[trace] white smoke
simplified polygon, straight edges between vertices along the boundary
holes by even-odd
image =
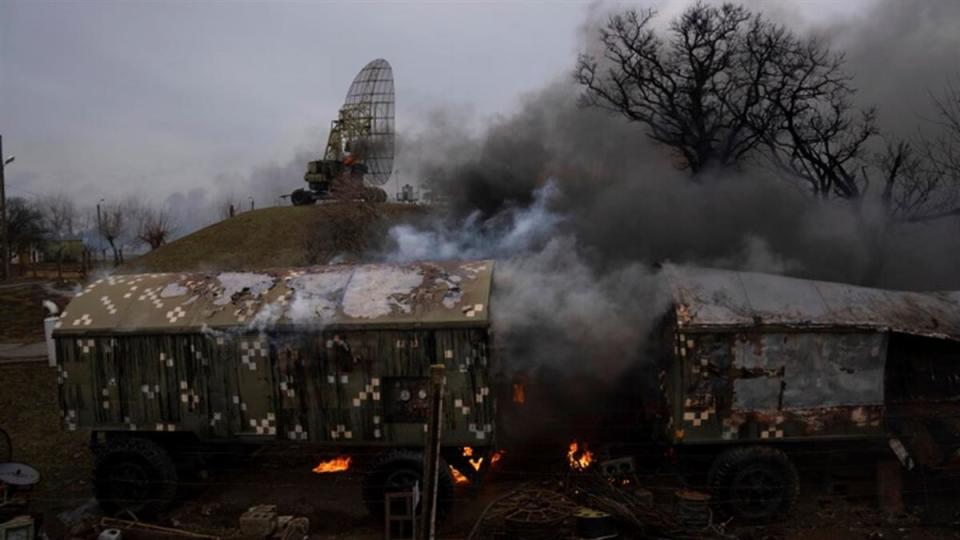
[[[589,371],[598,376],[615,377],[640,358],[653,323],[667,308],[667,300],[654,271],[638,262],[607,269],[572,237],[559,229],[565,218],[551,209],[551,203],[560,194],[556,183],[549,182],[535,191],[532,204],[526,207],[512,207],[484,221],[476,212],[458,226],[452,226],[436,221],[425,227],[406,225],[395,226],[388,232],[394,248],[383,256],[390,261],[496,259],[491,313],[497,344],[510,361],[505,363],[511,371],[548,366],[569,371]]]
[[[511,257],[531,252],[556,233],[557,226],[563,221],[563,217],[551,210],[549,205],[557,196],[559,191],[555,182],[551,181],[535,190],[533,203],[526,207],[512,207],[489,219],[483,220],[479,211],[472,212],[459,226],[453,227],[438,219],[425,228],[406,224],[392,227],[387,234],[394,249],[385,255],[385,259],[396,262],[405,262],[425,260],[462,260]]]

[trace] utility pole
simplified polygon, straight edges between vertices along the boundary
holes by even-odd
[[[9,241],[7,217],[7,208],[5,192],[5,178],[4,171],[6,166],[13,158],[7,160],[4,156],[2,148],[2,135],[0,135],[0,228],[2,228],[2,246],[0,246],[0,257],[2,257],[2,278],[4,281],[10,278],[10,270]]]
[[[103,233],[101,211],[101,205],[105,199],[101,198],[96,206],[97,212],[98,235],[97,242],[97,248],[103,255],[103,262],[106,263],[106,257],[105,250],[102,245],[103,239]]]
[[[430,414],[428,422],[427,441],[423,471],[424,484],[423,511],[422,517],[423,523],[421,529],[420,540],[436,540],[436,516],[440,448],[441,426],[444,384],[444,372],[445,366],[441,364],[430,365],[430,382],[431,386],[430,401]]]

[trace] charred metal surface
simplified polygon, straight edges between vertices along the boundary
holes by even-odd
[[[750,327],[776,327],[798,329],[864,329],[960,340],[960,291],[919,293],[873,289],[844,284],[801,279],[765,274],[667,265],[664,270],[673,292],[678,326],[693,330],[714,330]]]
[[[887,393],[887,417],[889,429],[908,450],[913,461],[927,467],[941,467],[960,466],[960,343],[909,336],[894,336],[891,340],[888,364]]]
[[[69,429],[188,432],[205,439],[224,437],[316,441],[339,444],[421,445],[424,421],[414,414],[396,415],[396,410],[415,410],[417,392],[402,402],[393,382],[422,380],[432,363],[446,364],[445,444],[481,446],[492,443],[494,406],[490,386],[488,312],[492,262],[347,266],[246,274],[160,274],[121,276],[96,281],[66,308],[55,334],[64,424]]]
[[[883,360],[886,346],[883,334],[765,333],[752,335],[737,334],[733,349],[733,365],[737,378],[734,383],[732,409],[739,410],[806,409],[820,407],[879,405],[883,404]]]
[[[960,466],[960,411],[956,402],[914,402],[890,404],[888,415],[891,428],[902,441],[909,451],[914,461],[922,465],[933,468],[955,466]]]

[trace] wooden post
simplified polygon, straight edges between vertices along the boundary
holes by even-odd
[[[430,382],[431,386],[430,401],[430,411],[427,428],[427,442],[424,455],[425,462],[423,468],[424,473],[423,522],[420,536],[420,540],[434,540],[436,536],[436,517],[437,495],[440,453],[441,426],[445,368],[444,364],[435,364],[430,366]]]
[[[10,268],[9,261],[10,257],[7,218],[7,204],[5,190],[5,184],[4,171],[6,164],[2,149],[2,136],[0,136],[0,234],[2,234],[0,245],[0,257],[2,257],[2,264],[0,264],[0,271],[2,271],[2,279],[6,280],[10,278]]]

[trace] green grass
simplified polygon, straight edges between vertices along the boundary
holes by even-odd
[[[124,269],[128,272],[157,272],[247,270],[326,263],[335,257],[355,261],[366,251],[379,245],[390,225],[414,220],[426,213],[423,208],[404,204],[368,204],[351,200],[299,207],[274,207],[241,213],[167,244],[128,263]]]

